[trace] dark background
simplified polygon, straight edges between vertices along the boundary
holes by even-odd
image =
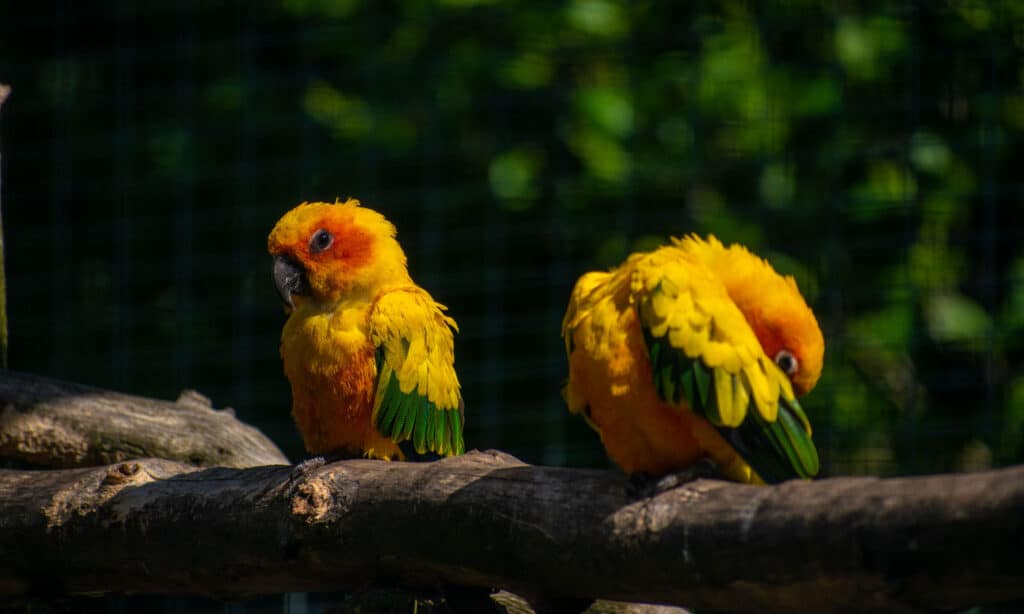
[[[2,114],[4,216],[13,368],[164,399],[194,387],[268,433],[294,461],[303,457],[277,352],[283,314],[271,283],[265,237],[278,217],[299,201],[356,197],[395,221],[415,279],[448,306],[461,327],[455,350],[467,411],[467,447],[501,448],[534,463],[606,466],[596,435],[566,412],[558,392],[567,370],[558,328],[568,294],[578,275],[687,232],[710,233],[745,244],[797,278],[826,331],[827,361],[821,383],[805,400],[827,474],[910,474],[1000,466],[1024,459],[1024,246],[1021,170],[1024,159],[1024,4],[1017,2],[701,2],[582,0],[567,2],[283,0],[279,3],[60,1],[0,5],[0,80],[14,87]]]

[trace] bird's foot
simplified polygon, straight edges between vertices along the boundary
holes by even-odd
[[[293,481],[299,478],[306,476],[328,463],[324,456],[314,456],[294,466],[289,477],[290,481]]]
[[[627,491],[632,498],[647,498],[655,496],[699,479],[720,478],[716,463],[707,457],[701,459],[691,466],[684,469],[661,476],[651,476],[647,474],[634,474],[630,476]]]
[[[318,469],[339,461],[351,461],[352,458],[360,458],[363,456],[340,450],[321,454],[307,458],[292,469],[292,473],[290,479],[294,481],[300,478],[304,478]]]

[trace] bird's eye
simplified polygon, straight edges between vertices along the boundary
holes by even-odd
[[[332,234],[325,229],[320,229],[315,232],[310,241],[310,252],[315,254],[325,251],[333,244],[334,238]]]
[[[799,365],[797,358],[792,353],[787,350],[781,350],[774,356],[774,361],[781,370],[788,376],[792,376],[797,372]]]

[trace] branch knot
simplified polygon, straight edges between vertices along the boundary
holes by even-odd
[[[333,500],[330,488],[321,479],[313,479],[302,482],[298,485],[292,498],[291,513],[307,525],[311,525],[324,519],[330,510]]]

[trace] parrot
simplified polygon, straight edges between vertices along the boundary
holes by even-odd
[[[308,453],[390,460],[420,460],[463,454],[464,407],[454,363],[454,332],[458,332],[456,321],[445,313],[448,309],[412,280],[393,224],[380,213],[351,198],[343,202],[303,202],[283,215],[268,235],[268,250],[273,260],[273,280],[288,316],[281,333],[280,354],[292,395],[292,414]]]
[[[609,457],[628,475],[654,477],[686,472],[702,461],[709,461],[726,479],[749,484],[775,483],[794,478],[811,479],[820,468],[808,418],[796,398],[814,389],[823,368],[824,338],[817,321],[791,276],[781,277],[769,263],[738,244],[725,246],[711,234],[706,239],[690,234],[651,251],[631,254],[617,269],[584,273],[574,285],[561,327],[570,372],[562,394],[571,413],[581,415],[598,434]]]

